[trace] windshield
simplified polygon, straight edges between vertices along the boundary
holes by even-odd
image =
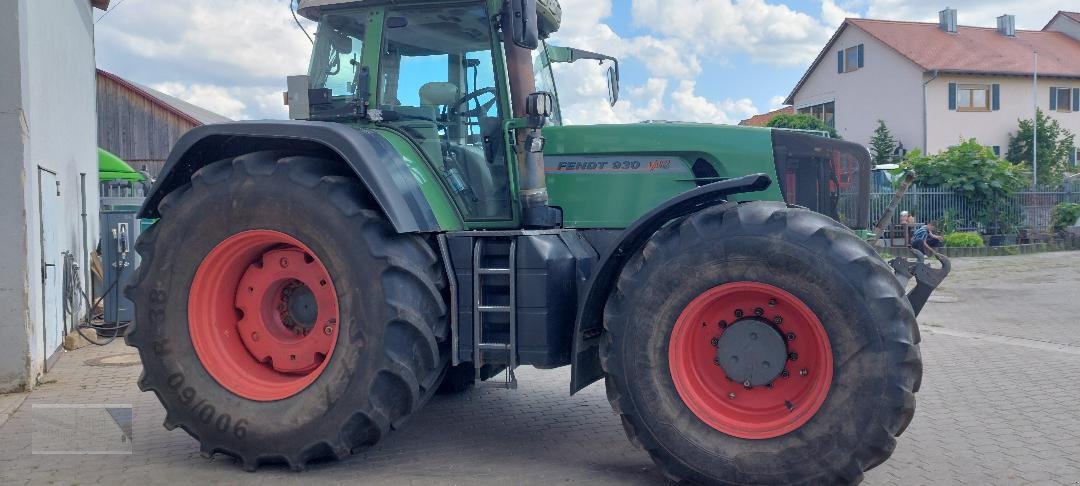
[[[378,107],[383,113],[383,124],[396,128],[414,141],[437,168],[468,219],[510,219],[511,213],[504,135],[501,127],[499,93],[494,67],[492,22],[483,4],[452,4],[432,5],[387,8],[386,27],[378,74]]]
[[[312,89],[329,89],[331,98],[353,97],[356,93],[355,86],[362,48],[362,42],[365,31],[365,22],[369,15],[368,11],[347,11],[327,14],[321,18],[309,67],[310,85]]]
[[[555,97],[556,101],[552,115],[548,120],[548,125],[557,126],[562,126],[561,113],[558,101],[557,91],[552,68],[552,64],[548,61],[546,53],[547,45],[545,41],[540,48],[532,51],[535,82],[537,91],[542,91],[551,93]]]

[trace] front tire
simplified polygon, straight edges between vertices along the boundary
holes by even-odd
[[[895,439],[911,420],[922,370],[914,314],[889,267],[863,242],[841,225],[822,215],[780,203],[756,202],[707,208],[660,230],[626,265],[605,310],[605,335],[601,353],[609,398],[632,440],[646,449],[670,479],[713,484],[844,484],[860,482],[864,472],[886,460],[895,448]]]
[[[135,302],[136,326],[127,336],[128,344],[137,348],[144,366],[139,388],[154,392],[166,409],[165,427],[181,427],[199,441],[205,455],[221,452],[235,457],[250,471],[262,463],[286,463],[295,470],[320,457],[342,458],[361,446],[373,444],[419,409],[436,390],[448,363],[448,331],[442,268],[429,245],[420,236],[396,234],[357,180],[332,161],[270,152],[258,152],[210,164],[193,174],[191,183],[167,195],[158,206],[162,217],[136,243],[143,262],[128,295]]]

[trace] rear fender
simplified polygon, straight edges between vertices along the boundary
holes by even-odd
[[[300,121],[256,121],[207,125],[194,128],[179,139],[139,213],[140,218],[159,218],[158,204],[166,194],[188,183],[194,173],[204,166],[217,161],[256,151],[269,150],[284,150],[342,160],[351,169],[366,187],[398,233],[435,232],[441,229],[435,215],[403,158],[386,139],[374,131],[335,123]]]
[[[603,309],[626,261],[640,249],[655,232],[672,220],[694,213],[704,208],[723,203],[732,195],[764,190],[770,186],[771,180],[766,174],[755,174],[704,185],[672,198],[642,216],[620,235],[620,239],[611,248],[603,258],[598,269],[589,280],[586,294],[576,320],[572,348],[572,365],[571,394],[604,377],[599,357],[600,338],[603,332]]]

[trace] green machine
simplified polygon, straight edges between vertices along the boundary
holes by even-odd
[[[204,454],[229,454],[247,469],[278,461],[298,470],[317,458],[342,458],[399,427],[437,392],[463,392],[475,383],[514,388],[521,364],[544,369],[571,366],[570,394],[602,379],[630,437],[653,457],[667,478],[712,483],[852,483],[888,457],[913,413],[921,372],[916,314],[943,274],[918,261],[888,264],[837,219],[867,220],[865,209],[841,207],[839,194],[867,189],[868,158],[859,146],[792,131],[668,122],[597,126],[563,126],[552,64],[593,61],[607,69],[610,104],[619,101],[619,65],[610,55],[546,44],[563,15],[555,0],[381,1],[300,0],[298,13],[319,23],[308,74],[288,78],[290,121],[241,122],[197,127],[177,143],[139,216],[159,219],[135,244],[143,262],[127,293],[135,303],[135,324],[126,337],[145,363],[140,389],[154,392],[167,410],[166,428],[182,427],[200,442]],[[919,275],[910,295],[902,284]]]

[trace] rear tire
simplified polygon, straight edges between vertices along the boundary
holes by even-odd
[[[605,335],[601,353],[609,400],[622,419],[629,438],[649,452],[669,479],[714,484],[844,484],[860,482],[864,472],[886,460],[912,417],[922,370],[914,314],[890,268],[863,242],[841,225],[822,215],[780,203],[758,202],[708,208],[659,230],[626,265],[605,310]],[[776,374],[774,381],[747,384],[724,379],[741,368],[719,364],[725,350],[723,336],[744,322],[755,332],[777,332],[777,340],[755,358],[763,366],[777,356],[790,375]],[[803,346],[792,361],[791,345]],[[790,384],[806,383],[805,387],[783,388]],[[785,314],[776,325],[773,314]]]
[[[236,457],[248,471],[263,463],[283,463],[300,470],[310,461],[324,457],[343,458],[360,446],[370,445],[401,424],[433,395],[448,363],[448,331],[442,268],[430,246],[418,235],[396,234],[359,182],[333,161],[269,152],[258,152],[210,164],[193,174],[191,183],[168,194],[159,205],[161,217],[135,245],[143,261],[128,295],[135,303],[136,327],[128,333],[127,342],[138,349],[144,366],[139,389],[154,392],[166,409],[165,428],[181,427],[198,441],[205,456],[220,452]],[[303,260],[324,266],[331,292],[320,297],[318,321],[306,331],[295,326],[301,313],[266,319],[268,327],[287,321],[301,338],[332,336],[333,345],[317,348],[316,365],[283,371],[273,359],[260,360],[231,336],[244,334],[240,322],[252,318],[254,303],[240,304],[243,291],[236,277],[271,265],[263,259],[231,256],[220,249],[249,235],[285,235],[283,240],[249,243],[245,251],[263,255],[288,249],[305,253]],[[281,389],[260,389],[261,381],[246,380],[236,370],[290,384]],[[230,296],[235,294],[237,314],[219,313],[209,320],[199,316],[205,309],[230,305]],[[216,353],[204,343],[232,347],[237,353]],[[216,270],[231,265],[239,269],[229,273]],[[324,318],[332,307],[337,318]],[[300,284],[283,294],[287,299]]]

